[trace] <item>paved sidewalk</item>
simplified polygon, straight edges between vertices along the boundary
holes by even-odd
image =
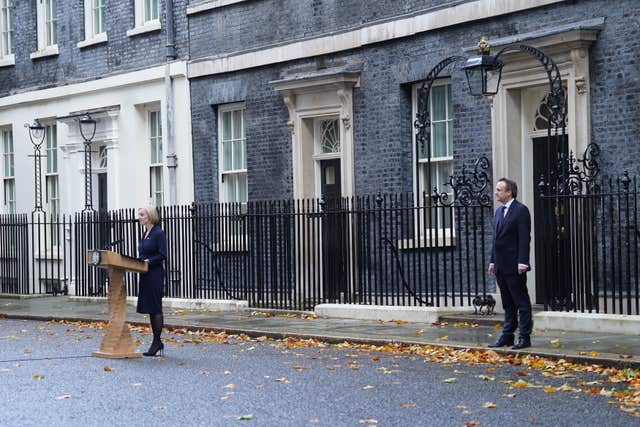
[[[171,328],[222,330],[232,333],[244,333],[251,336],[267,336],[275,338],[292,337],[315,338],[330,342],[349,341],[374,344],[390,343],[425,344],[463,348],[486,349],[487,345],[496,340],[500,333],[501,315],[489,316],[461,315],[454,318],[446,318],[439,324],[367,321],[363,320],[319,318],[302,314],[269,312],[252,309],[236,312],[225,312],[213,310],[198,310],[166,309],[165,314],[165,326]],[[572,332],[552,330],[535,330],[532,337],[533,347],[522,351],[514,351],[509,348],[497,349],[501,353],[532,354],[556,358],[568,358],[574,361],[640,368],[640,331],[637,336]],[[49,320],[56,319],[92,321],[108,320],[107,302],[93,302],[62,296],[28,298],[0,298],[0,316],[17,319]],[[135,313],[135,307],[128,305],[127,319],[130,323],[147,325],[148,316]]]

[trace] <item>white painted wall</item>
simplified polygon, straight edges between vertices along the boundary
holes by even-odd
[[[32,159],[33,147],[24,124],[38,118],[44,123],[57,123],[61,212],[70,213],[84,209],[84,158],[82,142],[76,121],[62,118],[73,113],[112,106],[118,107],[107,113],[95,114],[98,123],[94,144],[96,152],[98,144],[108,145],[108,209],[139,207],[148,202],[150,152],[146,119],[146,109],[152,105],[160,105],[163,112],[163,136],[166,136],[164,70],[162,66],[105,79],[31,92],[0,98],[0,127],[11,126],[13,130],[16,180],[16,212],[30,212],[34,206],[34,164]],[[171,66],[174,89],[174,125],[175,147],[178,160],[177,175],[177,204],[187,204],[193,201],[193,178],[189,81],[186,77],[186,63],[175,63]],[[95,209],[98,205],[97,186],[98,152],[93,156],[93,203]],[[164,167],[165,199],[168,199],[168,169]],[[45,200],[44,178],[46,159],[43,159],[43,204]],[[6,207],[0,202],[0,213],[6,212]],[[163,156],[168,155],[165,142]]]

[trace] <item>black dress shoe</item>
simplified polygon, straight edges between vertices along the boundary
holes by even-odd
[[[518,342],[511,348],[516,350],[531,347],[531,342],[529,338],[520,338],[518,341]]]
[[[509,336],[502,335],[494,344],[489,344],[489,346],[487,347],[494,348],[508,346],[512,346],[514,343],[514,339],[513,335]]]

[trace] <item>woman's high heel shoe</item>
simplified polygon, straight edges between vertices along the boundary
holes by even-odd
[[[159,356],[164,356],[164,344],[161,342],[153,342],[148,350],[148,351],[143,353],[144,356],[156,356],[159,351]]]

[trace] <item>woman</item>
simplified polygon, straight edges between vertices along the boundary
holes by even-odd
[[[162,300],[165,277],[163,262],[166,258],[166,239],[164,231],[158,225],[159,219],[156,207],[148,206],[138,210],[139,223],[144,227],[143,237],[138,246],[139,258],[148,264],[148,272],[140,274],[137,313],[148,313],[153,334],[152,344],[144,356],[156,356],[157,353],[164,354],[164,345],[161,340],[161,334],[163,326]]]

